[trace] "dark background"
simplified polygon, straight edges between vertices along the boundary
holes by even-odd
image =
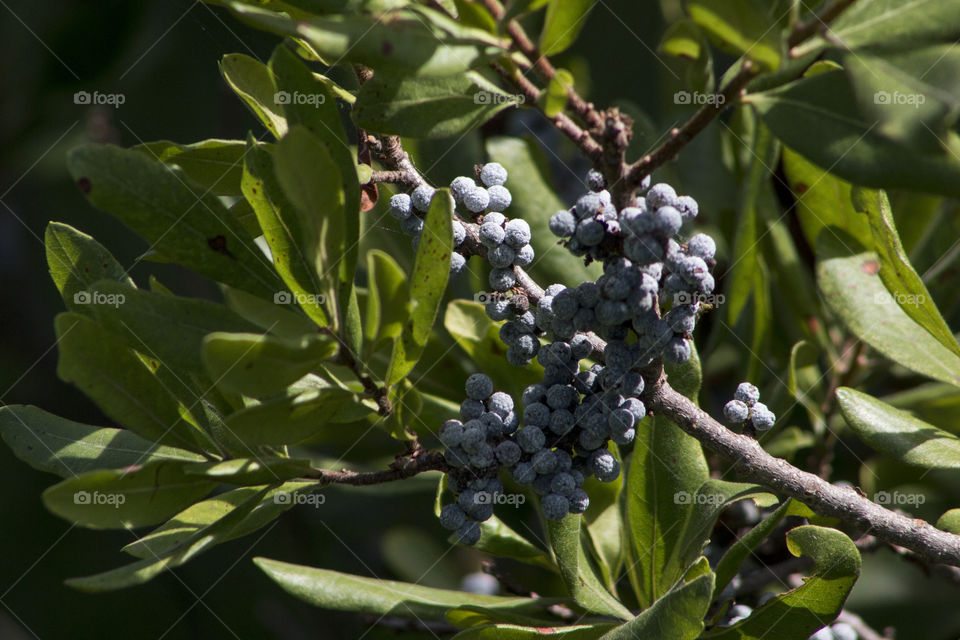
[[[266,61],[277,39],[245,28],[222,10],[183,0],[165,2],[8,0],[0,3],[0,385],[0,403],[35,404],[61,416],[92,424],[110,424],[90,401],[55,377],[56,349],[51,320],[64,307],[46,271],[42,239],[48,220],[63,221],[97,237],[125,266],[133,263],[146,246],[117,222],[86,204],[68,177],[63,160],[67,149],[86,141],[112,142],[125,146],[163,138],[185,143],[208,138],[243,138],[248,130],[263,131],[221,80],[216,61],[226,53],[243,52]],[[479,570],[480,555],[448,546],[432,515],[433,483],[415,480],[402,487],[379,487],[361,491],[331,491],[321,509],[302,505],[255,535],[218,547],[187,566],[134,589],[91,597],[63,586],[64,578],[99,572],[131,561],[117,550],[134,539],[133,533],[82,530],[54,517],[43,508],[39,494],[57,478],[31,470],[0,445],[0,639],[119,638],[380,638],[398,633],[379,627],[367,633],[369,622],[357,616],[315,610],[285,595],[249,561],[258,555],[365,575],[412,580],[430,585],[456,588],[463,575]],[[575,72],[589,98],[601,104],[627,101],[653,115],[651,132],[667,130],[680,115],[670,100],[676,86],[653,53],[663,22],[657,2],[599,2],[578,45],[560,60]],[[937,580],[926,581],[919,570],[882,554],[865,558],[864,576],[855,589],[850,606],[877,626],[903,624],[899,638],[942,638],[956,622],[957,589]],[[716,142],[709,137],[684,156],[677,177],[708,211],[732,202],[733,187],[720,181],[697,182],[697,166],[716,156]],[[131,272],[138,284],[153,274],[181,295],[208,295],[213,289],[173,266],[141,261]],[[76,105],[72,95],[79,90],[124,94],[125,102],[120,108]],[[391,449],[385,437],[373,436],[355,451],[356,456],[387,454]],[[556,586],[517,567],[517,573],[548,593]],[[519,128],[515,115],[507,115],[490,127],[508,131]],[[546,144],[565,157],[569,150],[540,128]],[[655,143],[655,133],[637,135],[638,153]],[[444,177],[468,171],[468,165],[435,168]],[[934,620],[937,632],[929,636],[923,628]]]

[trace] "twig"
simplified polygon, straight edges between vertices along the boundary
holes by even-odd
[[[316,478],[328,484],[342,484],[356,486],[365,486],[385,483],[405,479],[429,471],[448,471],[449,467],[440,451],[429,451],[418,447],[411,453],[400,456],[390,465],[391,469],[371,472],[360,472],[346,469],[338,470],[315,469],[305,477]]]
[[[419,180],[419,176],[416,172],[398,171],[382,171],[376,170],[372,172],[370,183],[386,183],[399,184],[412,189],[422,184],[422,180]]]
[[[827,30],[830,23],[857,0],[839,0],[826,7],[823,12],[807,21],[796,25],[788,38],[788,47],[792,48],[820,32]]]
[[[387,387],[378,385],[369,375],[363,372],[360,363],[349,349],[342,345],[339,350],[337,359],[338,363],[350,368],[362,385],[366,393],[374,399],[378,407],[378,415],[385,417],[390,415],[393,409],[392,404],[389,398],[389,391]]]

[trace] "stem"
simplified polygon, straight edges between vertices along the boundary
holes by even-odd
[[[440,451],[425,451],[418,443],[411,453],[400,456],[390,465],[390,469],[372,472],[359,472],[346,469],[338,470],[326,470],[318,469],[307,475],[330,484],[342,484],[356,486],[366,486],[385,483],[405,479],[429,471],[448,471],[449,467]]]
[[[826,7],[822,13],[813,17],[809,21],[796,25],[788,39],[788,46],[792,48],[820,32],[827,30],[831,22],[857,0],[839,0]]]

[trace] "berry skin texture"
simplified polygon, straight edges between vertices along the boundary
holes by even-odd
[[[606,185],[603,175],[598,171],[591,169],[587,174],[586,178],[588,187],[591,191],[598,192],[604,189]]]
[[[485,409],[484,408],[483,402],[468,398],[461,403],[460,412],[462,420],[472,420],[480,418],[483,414]]]
[[[392,217],[399,220],[403,220],[410,216],[412,212],[411,196],[405,193],[398,193],[391,197],[390,202],[390,213]]]
[[[585,512],[589,506],[590,501],[587,493],[582,488],[577,488],[568,496],[569,506],[569,513],[580,514]]]
[[[476,373],[467,378],[465,385],[465,390],[468,398],[475,400],[485,400],[493,394],[494,390],[494,386],[492,380],[486,375],[482,373]]]
[[[509,246],[505,244],[501,244],[488,251],[487,257],[491,265],[496,268],[506,268],[511,266],[514,262],[516,258],[516,252]]]
[[[573,214],[567,210],[561,210],[554,214],[549,221],[549,228],[553,234],[561,238],[573,236],[577,228],[577,221]]]
[[[428,185],[424,184],[417,187],[411,194],[411,201],[414,208],[419,211],[424,212],[428,211],[432,200],[435,193],[435,189]]]
[[[457,535],[459,542],[467,546],[471,546],[477,543],[481,536],[481,530],[478,522],[472,521],[466,521],[457,531]]]
[[[462,423],[458,420],[448,420],[441,425],[439,432],[439,438],[442,444],[446,447],[455,447],[461,444],[464,434],[464,428]]]
[[[461,203],[466,193],[476,188],[474,180],[466,176],[459,176],[452,181],[450,186],[451,194],[456,202]]]
[[[681,364],[689,360],[691,354],[691,350],[689,342],[683,338],[679,337],[674,337],[666,346],[663,356],[667,361],[673,364]]]
[[[423,219],[415,215],[412,214],[401,221],[401,230],[406,234],[412,236],[416,236],[421,233],[424,225]]]
[[[678,196],[673,206],[681,213],[684,221],[690,220],[696,217],[699,212],[699,206],[695,199],[690,196]]]
[[[569,512],[570,502],[566,496],[561,495],[554,493],[550,493],[541,499],[541,508],[546,519],[553,521],[558,521],[563,519]]]
[[[480,226],[478,234],[481,241],[485,246],[491,249],[495,248],[503,243],[505,238],[505,232],[502,226],[492,221],[485,220],[483,224]]]
[[[441,525],[446,529],[453,531],[458,529],[465,523],[467,518],[466,514],[458,504],[448,504],[443,507],[439,517]]]
[[[554,455],[553,451],[549,449],[541,449],[534,454],[531,460],[534,470],[539,474],[544,475],[552,473],[556,471],[557,463],[557,459]]]
[[[525,485],[529,485],[536,479],[537,475],[531,463],[527,462],[521,462],[514,467],[512,474],[514,479],[518,484]]]
[[[499,185],[494,185],[487,188],[488,200],[488,209],[494,212],[501,212],[507,209],[510,205],[512,201],[512,194],[506,187]]]
[[[457,274],[461,272],[466,265],[466,258],[461,254],[456,252],[452,252],[450,260],[450,274]]]
[[[739,400],[734,399],[728,402],[723,409],[723,413],[728,422],[737,424],[745,422],[749,416],[749,408],[746,404]]]
[[[842,622],[832,624],[830,628],[832,633],[834,640],[858,640],[858,635],[855,629],[850,624]]]
[[[748,406],[753,406],[759,399],[759,391],[757,387],[747,382],[742,382],[738,387],[733,397]]]
[[[764,431],[773,427],[776,421],[775,414],[767,408],[765,404],[757,402],[750,408],[750,420],[756,430],[760,431]]]
[[[496,185],[503,185],[507,180],[508,176],[508,172],[500,163],[492,162],[484,165],[481,170],[480,177],[482,183],[488,187]]]
[[[454,246],[457,247],[461,245],[466,238],[466,229],[462,223],[455,219],[452,223],[453,234],[454,240]]]
[[[502,466],[510,467],[518,463],[521,457],[522,453],[520,446],[511,440],[505,440],[495,447],[495,454],[498,461]]]
[[[529,244],[527,244],[518,249],[516,255],[514,262],[514,264],[521,267],[525,267],[531,264],[536,256],[533,247]]]
[[[646,203],[648,211],[654,211],[664,206],[673,206],[677,200],[677,195],[673,187],[665,183],[658,183],[650,188],[646,195]]]
[[[620,466],[618,462],[610,452],[606,450],[598,450],[591,455],[587,465],[600,482],[612,482],[619,476],[620,470]]]
[[[531,425],[524,427],[517,431],[516,436],[516,441],[526,453],[534,453],[542,449],[546,440],[544,433],[540,428]]]
[[[699,233],[691,237],[687,244],[687,250],[689,255],[698,257],[706,261],[714,258],[716,251],[716,244],[712,237],[703,233]]]
[[[515,248],[519,248],[530,243],[532,237],[529,225],[525,220],[517,218],[507,222],[504,228],[505,232],[505,237],[504,241],[509,245]]]
[[[830,627],[825,627],[810,636],[809,640],[834,640],[835,637]]]
[[[528,426],[533,426],[541,428],[547,428],[550,418],[550,410],[548,406],[541,403],[537,402],[527,405],[524,410],[523,417],[524,424]]]
[[[541,383],[535,383],[525,388],[522,395],[522,401],[524,405],[528,405],[546,400],[547,386]]]
[[[476,187],[464,195],[463,202],[467,209],[473,213],[481,213],[489,206],[490,197],[486,189],[480,187]]]
[[[495,268],[491,270],[489,277],[489,283],[492,288],[497,291],[507,291],[516,285],[516,276],[511,268]]]
[[[492,412],[496,413],[502,417],[506,417],[514,408],[514,402],[512,397],[508,394],[504,392],[496,392],[491,395],[487,401],[487,409]]]

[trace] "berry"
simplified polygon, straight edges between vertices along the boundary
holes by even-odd
[[[580,198],[576,203],[574,209],[577,217],[582,220],[591,217],[595,216],[601,212],[603,204],[598,194],[592,193],[588,193]]]
[[[775,414],[768,409],[766,405],[760,402],[756,402],[750,409],[750,420],[756,430],[763,431],[770,429],[774,426],[776,419]]]
[[[569,506],[569,512],[576,514],[584,513],[587,509],[590,503],[588,494],[583,489],[577,488],[568,496]]]
[[[456,534],[459,541],[461,543],[468,546],[472,546],[478,542],[481,536],[481,532],[479,523],[472,521],[467,521],[457,530]]]
[[[563,238],[573,236],[577,227],[577,221],[573,214],[567,210],[561,210],[554,214],[549,221],[549,227],[552,233],[557,236]]]
[[[674,207],[667,205],[656,209],[652,215],[652,221],[655,231],[667,236],[676,234],[682,225],[682,217],[679,211]]]
[[[509,246],[502,244],[493,248],[488,251],[487,257],[491,265],[496,268],[506,268],[512,266],[516,258],[516,252]]]
[[[553,409],[557,410],[566,408],[577,401],[578,395],[572,385],[554,385],[549,388],[547,396],[547,404]]]
[[[728,422],[737,424],[745,422],[749,416],[749,408],[745,403],[735,399],[728,402],[723,409],[723,413]]]
[[[511,268],[495,268],[490,272],[489,279],[490,286],[497,291],[506,291],[516,285],[516,276]]]
[[[488,223],[503,227],[507,222],[506,218],[502,213],[496,212],[489,212],[484,215],[482,219],[482,223]]]
[[[461,272],[466,265],[466,258],[461,254],[456,252],[452,252],[450,260],[450,270],[451,274],[456,274]]]
[[[513,219],[506,223],[505,228],[505,242],[513,247],[518,248],[528,244],[531,240],[531,231],[528,223],[522,219]]]
[[[541,383],[535,383],[525,388],[521,397],[523,403],[527,405],[542,401],[546,398],[547,386]]]
[[[673,206],[680,212],[684,221],[690,220],[696,217],[699,211],[699,206],[695,199],[690,196],[678,196]]]
[[[645,197],[647,209],[650,211],[654,211],[664,206],[672,206],[676,203],[677,197],[676,191],[669,184],[663,183],[658,183],[650,188]]]
[[[543,475],[552,473],[556,470],[558,461],[554,454],[553,450],[547,449],[541,449],[532,456],[531,463],[535,471],[539,474]]]
[[[511,440],[506,440],[498,444],[495,450],[495,454],[498,461],[502,466],[513,466],[520,460],[522,453],[520,446]]]
[[[691,357],[691,348],[688,341],[681,337],[673,337],[666,346],[664,351],[663,356],[666,361],[676,365],[686,362]]]
[[[633,413],[626,409],[618,408],[610,413],[608,417],[608,423],[611,434],[623,433],[632,428],[635,422],[635,417]]]
[[[570,502],[566,496],[554,493],[550,493],[542,498],[541,503],[541,508],[546,519],[553,521],[558,521],[563,519],[569,512]]]
[[[424,225],[423,219],[415,215],[410,215],[401,221],[401,230],[406,234],[412,236],[416,236],[421,233]]]
[[[410,216],[412,212],[412,207],[410,195],[403,193],[398,193],[391,197],[390,202],[390,215],[396,219],[403,220]]]
[[[458,530],[466,521],[467,516],[463,509],[457,504],[447,504],[442,509],[439,517],[441,525],[446,529],[451,530]]]
[[[464,428],[462,423],[458,420],[448,420],[441,425],[439,432],[439,438],[442,444],[446,447],[456,447],[462,442],[464,434]]]
[[[487,438],[495,438],[503,433],[504,429],[504,419],[497,414],[488,412],[483,415],[479,420],[485,427]]]
[[[477,187],[465,193],[463,199],[464,204],[468,210],[474,213],[480,213],[484,211],[489,204],[490,198],[487,190],[481,187]]]
[[[546,440],[544,433],[538,426],[528,425],[518,430],[515,436],[517,442],[525,453],[534,453],[542,449]]]
[[[507,209],[510,205],[512,201],[512,194],[506,187],[499,185],[494,185],[487,188],[488,200],[488,208],[492,211],[497,212],[501,212]]]
[[[512,397],[508,394],[504,392],[496,392],[491,395],[487,401],[487,408],[488,410],[498,414],[502,417],[506,417],[514,408],[514,402]]]
[[[476,188],[476,185],[473,179],[465,176],[459,176],[452,181],[450,185],[451,194],[456,202],[462,203],[466,193]]]
[[[444,459],[449,465],[455,468],[461,468],[466,467],[469,461],[469,456],[461,447],[454,447],[452,448],[448,448],[444,453]]]
[[[521,267],[529,266],[534,261],[535,253],[533,247],[528,244],[521,247],[517,252],[514,264]]]
[[[696,322],[696,307],[692,305],[679,305],[671,309],[663,318],[675,333],[684,334],[693,332]]]
[[[618,462],[610,452],[604,449],[592,453],[588,462],[588,467],[593,474],[602,482],[611,482],[619,476],[620,466]]]
[[[757,387],[747,382],[740,383],[733,397],[748,406],[753,406],[759,399],[759,391]]]
[[[458,247],[463,243],[466,238],[466,229],[462,223],[457,220],[453,220],[452,224],[454,243],[454,247]]]
[[[492,380],[486,375],[482,373],[474,373],[466,380],[465,389],[468,398],[476,400],[485,400],[493,394],[494,390],[494,386]]]
[[[712,237],[705,234],[699,233],[690,238],[687,244],[687,250],[690,255],[698,257],[706,261],[714,258],[716,251],[716,244]]]
[[[834,635],[832,632],[830,627],[823,627],[812,635],[810,636],[809,640],[834,640]]]
[[[513,315],[511,308],[510,302],[507,298],[500,296],[495,296],[485,304],[485,310],[488,316],[495,321],[501,321],[506,320]]]
[[[472,420],[477,419],[484,413],[485,409],[482,401],[468,398],[461,403],[460,411],[461,419],[466,420]]]
[[[606,234],[606,228],[604,224],[594,219],[587,219],[580,223],[576,230],[575,236],[578,241],[585,246],[589,247],[599,245],[603,240]]]
[[[508,175],[507,171],[500,163],[492,162],[484,165],[481,170],[480,177],[481,181],[485,186],[490,187],[496,185],[502,185],[506,182]]]
[[[564,408],[553,412],[550,416],[549,427],[552,432],[560,436],[565,435],[573,429],[576,423],[575,419],[572,413]]]
[[[586,178],[588,187],[591,191],[598,192],[604,189],[606,185],[606,182],[602,174],[598,171],[591,169],[587,174]]]
[[[523,415],[523,421],[526,426],[533,426],[542,428],[546,428],[549,424],[550,418],[550,408],[544,404],[538,402],[529,404],[525,407]]]
[[[482,243],[489,249],[495,248],[503,243],[505,238],[505,232],[502,226],[494,222],[485,220],[479,229],[479,237]]]
[[[435,193],[435,189],[428,185],[424,184],[417,187],[411,194],[411,201],[414,208],[422,212],[427,212]]]
[[[830,626],[830,627],[834,640],[858,640],[858,634],[854,628],[850,624],[842,622],[837,622]]]
[[[632,428],[620,433],[611,434],[611,441],[618,445],[626,445],[630,443],[635,439],[636,433],[636,429]]]

